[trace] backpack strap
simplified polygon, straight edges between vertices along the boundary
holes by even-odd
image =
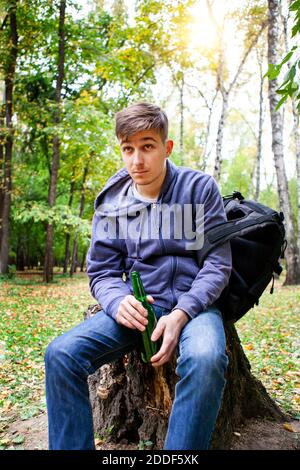
[[[262,227],[271,223],[273,223],[276,228],[278,228],[278,218],[276,212],[272,215],[259,215],[256,213],[252,212],[243,220],[239,219],[225,222],[209,230],[204,236],[204,243],[202,248],[198,254],[198,262],[202,263],[210,251],[214,248],[226,242],[239,235],[244,235],[251,230],[253,226],[259,225]]]

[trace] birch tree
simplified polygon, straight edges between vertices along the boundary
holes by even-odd
[[[263,129],[264,111],[263,106],[264,104],[263,95],[264,79],[263,68],[263,49],[257,51],[257,59],[259,70],[260,87],[259,88],[259,117],[258,124],[257,147],[257,154],[255,172],[255,197],[254,195],[255,200],[258,200],[260,191],[260,178],[261,170],[262,148],[262,135]]]
[[[294,284],[299,282],[299,276],[297,262],[297,251],[295,245],[292,217],[292,212],[287,180],[284,157],[283,142],[283,125],[282,112],[277,109],[279,102],[279,96],[276,92],[279,85],[278,78],[269,79],[268,84],[268,90],[270,111],[272,131],[272,148],[277,179],[277,184],[280,208],[283,212],[285,217],[285,222],[287,246],[285,253],[287,273],[285,284]],[[268,58],[269,64],[274,64],[278,63],[279,27],[280,16],[278,0],[268,0],[269,15],[268,28]]]
[[[293,129],[292,134],[294,138],[295,147],[296,167],[297,189],[297,210],[298,208],[297,217],[297,240],[296,244],[297,248],[296,260],[297,266],[297,271],[300,271],[299,263],[300,261],[300,139],[299,118],[299,114],[294,97],[292,97],[291,103],[292,107],[293,123]],[[284,15],[281,9],[281,15],[283,24],[285,51],[288,55],[290,48],[289,43],[288,26],[288,22],[289,14]],[[288,69],[291,70],[293,66],[290,59],[287,61]],[[300,272],[297,272],[297,277],[299,283],[300,281]]]
[[[217,82],[217,90],[220,92],[222,100],[221,107],[221,112],[218,125],[216,143],[216,154],[213,175],[216,180],[220,179],[222,163],[223,160],[222,151],[224,132],[226,121],[228,115],[229,99],[231,93],[235,86],[247,60],[247,59],[267,24],[266,21],[262,21],[256,32],[252,34],[250,39],[247,43],[239,64],[231,80],[227,86],[226,84],[225,75],[226,65],[226,61],[224,43],[224,19],[221,25],[218,24],[215,18],[211,2],[207,0],[207,4],[211,19],[215,26],[218,37],[218,63],[216,80]]]

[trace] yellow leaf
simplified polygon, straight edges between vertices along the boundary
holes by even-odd
[[[284,423],[283,426],[284,429],[290,432],[295,432],[291,424],[289,423]]]
[[[98,446],[104,443],[104,440],[99,438],[98,438],[96,439],[95,440],[95,445]]]

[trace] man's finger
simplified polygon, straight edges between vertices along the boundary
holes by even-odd
[[[163,332],[165,328],[165,325],[162,323],[158,322],[155,329],[154,330],[151,336],[151,340],[153,341],[157,341],[159,339]]]
[[[120,314],[116,316],[118,317],[116,317],[119,324],[128,328],[132,329],[136,329],[132,324],[121,315]]]
[[[158,359],[159,360],[152,361],[152,357],[151,360],[151,365],[154,367],[156,367],[160,366],[169,361],[169,355],[167,354],[165,354]]]
[[[146,325],[148,322],[147,318],[143,315],[137,310],[129,304],[124,307],[124,315],[126,312],[127,319],[129,314],[133,321],[136,321],[140,323],[141,324]]]
[[[154,299],[151,295],[147,295],[147,300],[152,303],[154,302]]]
[[[144,331],[145,329],[145,325],[144,325],[139,321],[133,317],[130,313],[126,312],[123,313],[123,318],[127,321],[132,325],[134,326],[132,327],[141,331]],[[145,319],[142,320],[145,321]]]
[[[148,314],[147,310],[143,307],[142,303],[139,301],[133,296],[128,296],[128,304],[135,308],[141,315],[145,316]]]
[[[162,346],[158,352],[153,356],[151,358],[151,362],[155,362],[159,361],[162,357],[168,353],[168,350],[169,348],[163,345]]]

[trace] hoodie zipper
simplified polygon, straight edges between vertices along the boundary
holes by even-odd
[[[173,255],[170,256],[171,260],[171,271],[170,288],[172,296],[172,303],[175,304],[176,302],[176,298],[174,288],[174,283],[175,275],[177,268],[178,261],[177,260],[177,256],[171,256]],[[159,237],[160,244],[162,248],[163,253],[165,254],[167,253],[164,242],[162,236]],[[152,203],[152,208],[155,209],[159,203],[155,202],[156,203]],[[159,231],[161,235],[161,228],[160,224],[159,223]],[[156,214],[155,220],[157,220],[157,216]]]

